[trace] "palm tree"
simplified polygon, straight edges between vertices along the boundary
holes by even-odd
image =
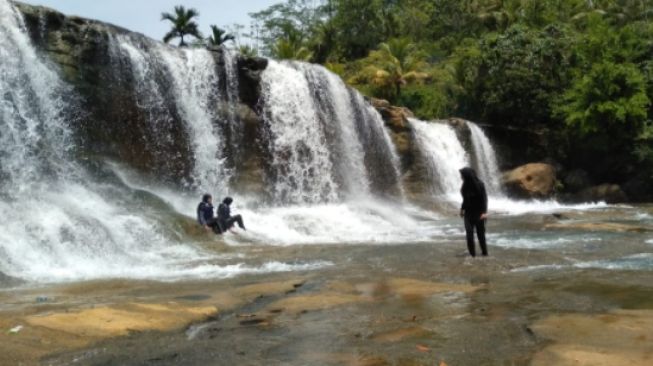
[[[290,59],[304,61],[309,61],[313,55],[305,45],[303,34],[290,23],[286,23],[281,26],[282,32],[283,34],[272,47],[271,52],[273,56],[278,59]]]
[[[172,29],[164,36],[163,41],[166,43],[175,38],[180,38],[179,47],[185,47],[186,45],[184,38],[187,34],[201,40],[202,36],[198,28],[198,24],[192,19],[199,16],[199,12],[195,9],[187,9],[182,6],[175,6],[174,10],[176,14],[171,14],[166,12],[162,13],[162,20],[169,20],[172,24]]]
[[[400,96],[402,87],[407,84],[421,82],[429,79],[430,75],[423,71],[426,67],[424,54],[418,50],[416,46],[407,39],[392,39],[385,43],[381,43],[378,49],[370,52],[369,56],[363,60],[364,67],[360,74],[356,75],[350,82],[353,84],[365,83],[369,83],[378,88],[385,90],[384,94],[391,99],[395,99]]]
[[[287,39],[279,39],[273,46],[271,50],[272,55],[276,58],[281,60],[285,59],[294,60],[305,61],[309,61],[312,57],[312,53],[309,49],[302,45]]]
[[[207,37],[206,40],[209,46],[219,46],[229,41],[235,42],[235,37],[232,33],[227,33],[227,31],[222,29],[215,25],[210,25],[212,33],[211,36]]]

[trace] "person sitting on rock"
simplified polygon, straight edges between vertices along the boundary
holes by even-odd
[[[212,196],[208,193],[203,195],[202,200],[199,204],[197,208],[197,218],[198,222],[201,226],[205,227],[207,231],[212,230],[216,234],[221,234],[223,231],[220,226],[218,220],[214,215],[214,208],[212,204]]]
[[[231,216],[230,205],[234,200],[230,197],[226,197],[223,201],[218,208],[218,222],[220,226],[223,231],[229,230],[233,227],[236,222],[241,229],[246,230],[243,221],[242,216],[240,215]]]

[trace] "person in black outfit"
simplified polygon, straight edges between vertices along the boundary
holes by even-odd
[[[477,176],[475,172],[472,168],[467,167],[460,170],[461,175],[463,182],[461,192],[463,199],[460,214],[464,219],[468,251],[472,257],[475,257],[474,230],[476,230],[483,257],[488,255],[485,234],[485,223],[487,216],[487,194],[484,184]]]
[[[230,209],[230,205],[234,200],[230,197],[226,197],[223,201],[218,208],[218,222],[223,231],[229,230],[233,227],[236,222],[241,229],[246,230],[243,221],[242,216],[240,215],[231,216]]]
[[[214,217],[214,208],[212,204],[212,196],[209,194],[204,194],[202,198],[202,202],[200,202],[197,208],[197,219],[199,224],[204,227],[208,230],[213,230],[213,232],[220,235],[223,231],[220,226],[217,218]]]

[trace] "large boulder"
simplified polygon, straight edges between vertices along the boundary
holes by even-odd
[[[516,168],[503,174],[502,181],[509,195],[519,198],[546,198],[550,197],[554,194],[556,186],[556,170],[554,166],[550,164],[540,163],[530,163]]]
[[[596,202],[617,203],[624,202],[628,201],[628,197],[624,192],[619,185],[615,184],[601,184],[601,185],[590,187],[583,190],[579,193],[577,199],[581,201],[588,202]]]

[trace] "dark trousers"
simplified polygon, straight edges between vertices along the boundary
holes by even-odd
[[[236,222],[241,229],[245,229],[244,223],[241,215],[234,215],[236,216],[231,216],[225,220],[224,219],[221,223],[222,230],[225,231],[231,229],[234,225]]]
[[[485,235],[485,220],[480,220],[480,214],[476,215],[465,215],[464,221],[465,223],[466,237],[469,254],[473,257],[476,255],[474,239],[474,231],[475,229],[478,237],[479,243],[483,256],[487,256],[488,254]]]
[[[218,222],[217,218],[213,218],[215,219],[208,220],[206,223],[214,232],[216,234],[222,234],[222,230]]]

